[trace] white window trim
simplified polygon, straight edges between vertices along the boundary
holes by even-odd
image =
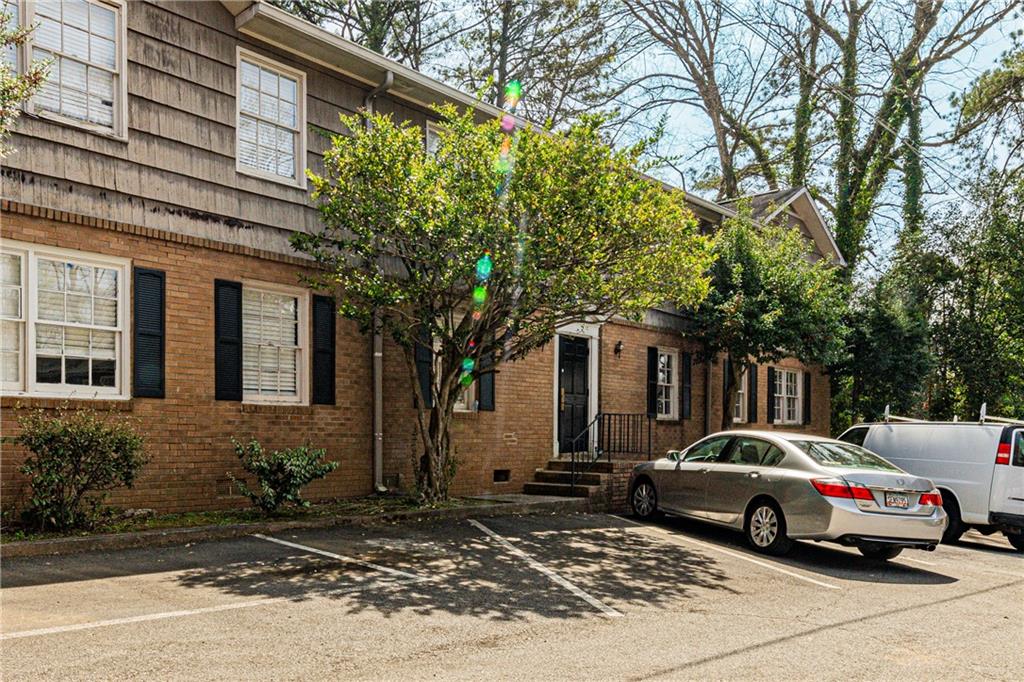
[[[749,418],[748,411],[748,389],[749,385],[748,370],[745,366],[741,371],[738,384],[737,395],[740,405],[740,416],[735,416],[735,404],[733,407],[733,423],[747,423]]]
[[[242,279],[243,296],[246,287],[274,293],[285,294],[297,297],[297,318],[299,359],[297,365],[297,390],[295,396],[264,395],[248,392],[243,388],[242,402],[246,404],[269,404],[310,405],[311,346],[310,341],[311,297],[308,289],[293,286],[254,280]],[[244,315],[243,317],[243,357],[244,355]]]
[[[796,379],[796,401],[795,420],[788,420],[784,418],[785,410],[785,394],[778,394],[775,386],[772,387],[772,394],[773,406],[776,397],[783,397],[781,409],[777,410],[774,424],[785,425],[799,425],[803,423],[803,417],[802,413],[803,405],[803,371],[792,369],[775,367],[777,383],[779,373],[791,373],[795,375]]]
[[[88,132],[123,142],[128,142],[127,46],[127,35],[126,0],[87,0],[97,4],[106,5],[114,9],[118,26],[115,41],[117,72],[115,79],[114,93],[118,100],[113,108],[114,120],[112,129],[45,110],[36,110],[35,97],[28,99],[22,106],[24,112],[28,115],[72,127],[79,128]],[[18,6],[18,13],[22,20],[19,25],[32,25],[35,20],[35,2],[31,0],[14,0]],[[18,51],[18,69],[21,73],[26,65],[31,64],[33,41],[31,35]]]
[[[661,354],[672,356],[672,382],[666,385],[671,386],[670,409],[668,414],[656,413],[656,420],[671,421],[678,419],[678,411],[680,379],[679,350],[675,348],[659,347],[657,348],[659,367]],[[662,384],[659,380],[656,385],[660,387],[667,384]]]
[[[11,390],[4,386],[3,395],[46,398],[125,400],[130,398],[131,336],[129,309],[132,303],[130,294],[131,260],[57,247],[32,244],[5,239],[2,246],[4,252],[16,253],[22,256],[22,321],[22,387]],[[116,347],[116,359],[119,364],[116,387],[72,387],[38,383],[35,378],[36,338],[34,324],[48,322],[37,318],[37,262],[39,258],[64,259],[117,270],[119,279],[117,333],[121,334],[120,342]]]
[[[237,45],[236,49],[235,118],[235,144],[236,172],[245,175],[282,184],[286,186],[304,190],[307,188],[306,169],[307,143],[306,106],[306,73],[293,68]],[[296,112],[298,127],[298,148],[296,152],[296,177],[291,179],[272,173],[265,172],[242,164],[238,153],[240,132],[242,72],[241,63],[243,59],[256,63],[296,79],[297,84],[296,103]]]

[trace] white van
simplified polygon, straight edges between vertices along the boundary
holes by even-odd
[[[950,521],[942,541],[954,542],[970,527],[986,534],[1002,531],[1017,550],[1024,552],[1024,425],[965,422],[894,421],[855,425],[838,438],[873,451],[909,473],[931,479],[942,494],[943,507]]]

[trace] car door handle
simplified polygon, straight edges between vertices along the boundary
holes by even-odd
[[[746,475],[750,478],[755,479],[760,477],[760,474],[757,472],[750,472]]]
[[[710,472],[710,468],[701,468],[699,473],[706,474]]]

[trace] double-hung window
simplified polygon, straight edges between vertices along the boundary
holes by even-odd
[[[425,134],[425,149],[428,155],[434,156],[437,152],[440,141],[440,134],[438,125],[432,121],[428,121],[426,125]]]
[[[791,424],[801,424],[801,406],[802,388],[801,375],[799,371],[783,369],[775,369],[775,384],[773,388],[774,398],[774,409],[776,417],[776,423]]]
[[[29,109],[32,113],[55,118],[118,137],[126,136],[126,111],[124,23],[124,4],[119,0],[40,0],[26,3],[25,17],[28,25],[36,24],[26,48],[28,62],[51,61],[46,80],[30,102]]]
[[[736,396],[736,401],[733,407],[733,421],[736,423],[744,423],[748,421],[747,409],[748,407],[747,395],[748,379],[746,367],[741,370],[738,382]]]
[[[305,75],[245,50],[238,49],[237,166],[239,171],[301,187],[305,187],[304,162],[305,151],[304,124],[304,103]]]
[[[246,401],[285,402],[306,402],[307,324],[308,294],[299,290],[269,285],[243,283],[242,291],[243,383],[243,396]]]
[[[87,397],[125,397],[127,393],[126,293],[125,284],[128,273],[128,261],[68,250],[28,245],[6,241],[0,254],[0,295],[3,299],[0,314],[0,377],[5,394]]]
[[[678,351],[658,348],[656,412],[657,419],[677,419],[678,371]]]

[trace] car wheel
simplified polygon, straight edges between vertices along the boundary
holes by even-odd
[[[635,515],[642,519],[649,519],[658,514],[657,501],[657,492],[652,482],[648,479],[644,478],[639,480],[634,487],[630,499],[630,504]]]
[[[1019,533],[1015,534],[1011,533],[1004,533],[1005,537],[1016,550],[1020,552],[1024,552],[1024,533]]]
[[[792,548],[792,541],[786,535],[786,526],[784,517],[780,509],[773,501],[761,501],[752,506],[748,513],[745,528],[745,532],[748,542],[756,551],[771,555],[780,556],[785,554]]]
[[[959,506],[955,498],[950,494],[945,491],[940,491],[942,495],[942,501],[943,507],[948,519],[947,527],[942,536],[942,542],[946,544],[953,544],[957,542],[966,530],[961,518]]]
[[[891,547],[883,545],[862,545],[857,548],[866,558],[874,560],[887,561],[892,559],[901,554],[903,548],[897,547]]]

